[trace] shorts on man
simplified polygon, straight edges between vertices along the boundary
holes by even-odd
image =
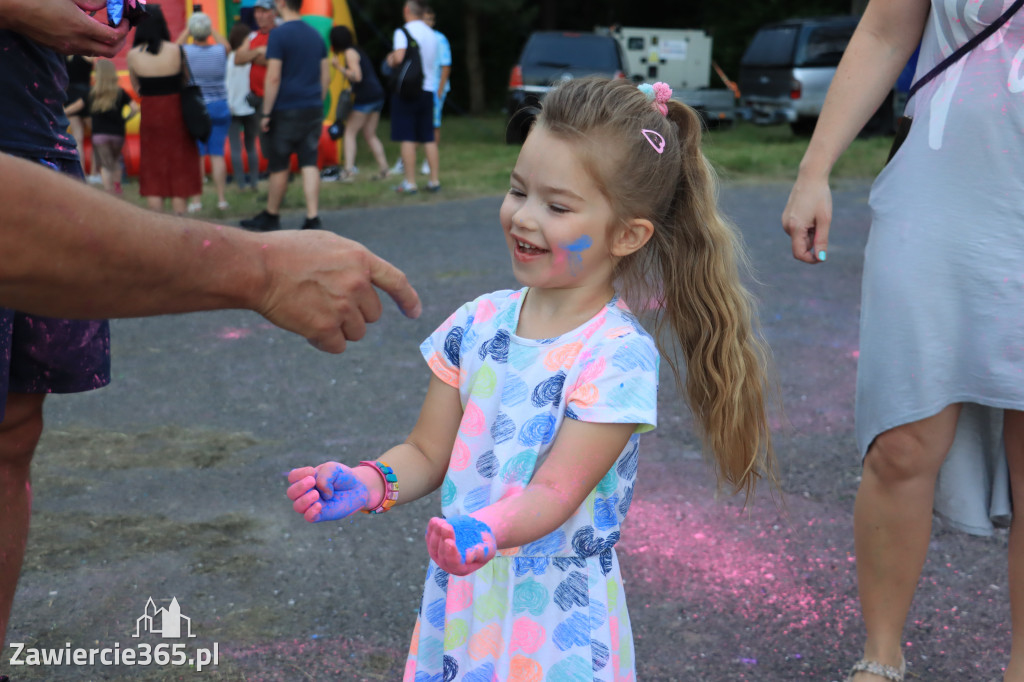
[[[8,393],[75,393],[93,390],[110,384],[110,347],[109,324],[106,320],[71,320],[38,316],[0,307],[0,421],[3,421],[5,398]],[[44,165],[79,179],[83,179],[80,163],[75,159],[41,159]]]
[[[267,136],[268,147],[267,154],[269,172],[273,173],[288,170],[291,154],[296,154],[299,168],[317,166],[319,143],[322,131],[323,116],[321,107],[314,108],[290,109],[275,112],[271,120],[270,130]]]
[[[392,95],[391,114],[391,140],[397,142],[406,142],[427,143],[435,141],[433,120],[434,104],[434,93],[423,89],[415,100],[406,100],[396,93]]]

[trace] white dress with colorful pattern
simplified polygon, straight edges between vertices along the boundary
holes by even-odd
[[[451,576],[430,561],[421,608],[411,643],[404,682],[500,681],[507,682],[633,681],[635,677],[633,642],[615,546],[632,498],[638,459],[638,435],[655,427],[659,355],[653,340],[617,296],[586,324],[559,337],[540,340],[520,338],[515,333],[526,289],[491,293],[462,306],[423,343],[420,349],[433,372],[444,382],[459,389],[464,413],[442,489],[442,513],[447,517],[473,513],[526,486],[547,455],[564,418],[603,423],[636,423],[638,427],[610,470],[577,511],[558,529],[537,541],[518,548],[500,550],[496,558],[468,577]]]

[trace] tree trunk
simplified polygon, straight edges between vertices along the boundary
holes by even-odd
[[[483,65],[480,50],[479,12],[475,2],[466,2],[464,4],[465,60],[469,87],[470,113],[476,115],[484,113],[486,106],[486,88]]]

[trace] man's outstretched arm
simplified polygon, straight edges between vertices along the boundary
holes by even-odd
[[[305,337],[316,347],[328,352],[342,353],[348,340],[359,340],[365,333],[366,325],[380,318],[381,304],[375,285],[390,295],[408,317],[418,317],[421,308],[418,296],[402,272],[358,243],[324,231],[253,234],[234,228],[151,212],[113,197],[37,164],[0,153],[0,305],[47,316],[88,318],[132,317],[228,308],[254,309],[276,325]]]

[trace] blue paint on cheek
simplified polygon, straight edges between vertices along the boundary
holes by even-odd
[[[487,524],[469,516],[457,516],[447,519],[454,531],[456,546],[464,563],[466,562],[467,551],[474,546],[483,544],[483,534],[487,533],[493,536],[493,532]]]
[[[591,237],[584,235],[575,241],[563,246],[569,253],[570,272],[575,275],[575,266],[582,266],[582,253],[591,247],[593,243]]]

